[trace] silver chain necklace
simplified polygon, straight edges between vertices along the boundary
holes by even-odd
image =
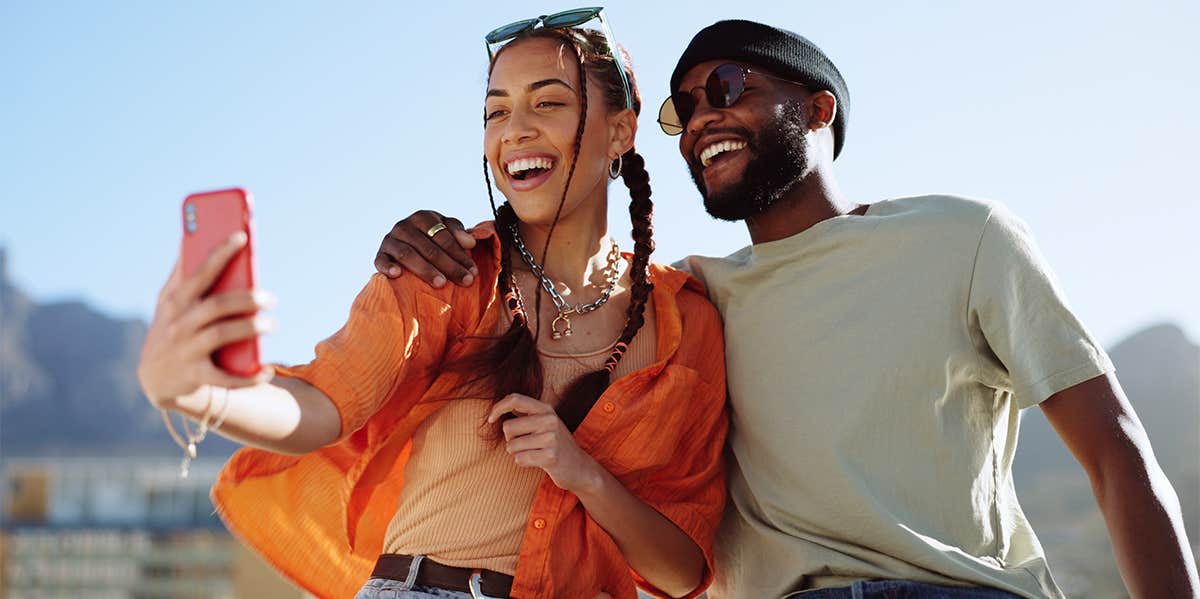
[[[551,326],[553,340],[558,340],[573,334],[569,315],[576,314],[582,315],[597,310],[609,300],[622,274],[619,267],[620,253],[615,240],[611,240],[612,248],[608,257],[608,272],[607,285],[598,299],[587,304],[570,305],[556,290],[553,281],[547,277],[542,266],[538,264],[523,242],[515,223],[511,230],[516,247],[525,263],[539,280],[541,286],[551,298],[558,313]],[[564,328],[560,331],[558,326],[561,320]]]

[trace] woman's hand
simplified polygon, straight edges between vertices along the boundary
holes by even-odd
[[[138,366],[138,378],[144,392],[156,408],[169,408],[178,397],[196,393],[206,384],[229,388],[249,387],[272,379],[273,369],[265,367],[254,377],[241,377],[230,375],[216,366],[211,359],[212,352],[229,343],[254,337],[270,329],[268,318],[254,313],[270,306],[270,297],[260,291],[232,291],[204,298],[204,294],[218,278],[228,262],[247,242],[246,234],[238,232],[213,251],[193,277],[185,277],[179,262],[159,295],[154,317],[147,333]]]
[[[537,467],[543,469],[558,487],[578,494],[587,492],[598,487],[601,483],[602,466],[576,444],[574,437],[550,405],[530,397],[518,394],[510,394],[493,406],[488,417],[488,423],[496,423],[505,413],[511,413],[515,417],[504,422],[502,426],[509,454],[513,455],[516,465],[524,467]]]
[[[507,412],[516,416],[504,422],[502,426],[507,443],[507,449],[519,466],[542,468],[558,487],[574,493],[591,518],[609,533],[630,566],[652,585],[675,598],[691,594],[702,581],[706,563],[702,550],[682,529],[635,495],[576,444],[575,439],[550,405],[520,394],[510,394],[493,406],[488,418],[488,423],[495,423]]]

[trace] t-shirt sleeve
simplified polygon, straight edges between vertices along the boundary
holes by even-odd
[[[695,272],[692,266],[695,256],[688,256],[675,262],[670,265],[673,268],[689,274],[695,276]]]
[[[409,286],[414,277],[402,277],[394,281],[375,273],[353,302],[347,322],[340,330],[316,346],[314,360],[305,365],[277,368],[278,375],[301,379],[317,388],[331,400],[339,413],[341,424],[339,442],[364,425],[404,382],[423,378],[437,364],[445,349],[450,316],[449,306],[437,298]],[[416,392],[405,396],[420,398]]]
[[[1036,245],[1027,225],[1005,208],[996,205],[989,215],[981,235],[972,275],[968,303],[968,322],[986,362],[993,362],[999,370],[998,383],[1010,388],[1018,405],[1023,408],[1038,404],[1057,392],[1112,370],[1111,361],[1069,307],[1066,299],[1051,270]]]

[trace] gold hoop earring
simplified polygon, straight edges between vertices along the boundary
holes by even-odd
[[[614,180],[620,177],[623,166],[623,156],[624,155],[620,156],[610,164],[609,174],[610,178]],[[615,164],[615,170],[613,167]]]

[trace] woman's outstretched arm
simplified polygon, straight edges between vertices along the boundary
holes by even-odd
[[[237,389],[215,388],[209,385],[204,385],[191,394],[163,402],[159,407],[172,410],[198,421],[204,419],[207,411],[210,422],[221,421],[221,426],[216,432],[237,442],[276,453],[298,455],[309,453],[332,443],[340,434],[340,419],[333,402],[315,387],[299,379],[275,376],[271,381]]]
[[[215,250],[195,275],[186,278],[178,264],[159,296],[154,317],[144,342],[138,369],[139,381],[151,404],[160,409],[175,410],[196,420],[221,421],[220,433],[242,443],[279,453],[303,454],[333,442],[340,433],[341,424],[335,404],[318,389],[300,380],[276,377],[269,366],[253,377],[239,377],[226,373],[211,362],[211,352],[228,343],[257,336],[269,328],[267,319],[257,312],[270,306],[270,298],[257,291],[234,291],[203,297],[236,252],[247,243],[244,233],[237,233]]]

